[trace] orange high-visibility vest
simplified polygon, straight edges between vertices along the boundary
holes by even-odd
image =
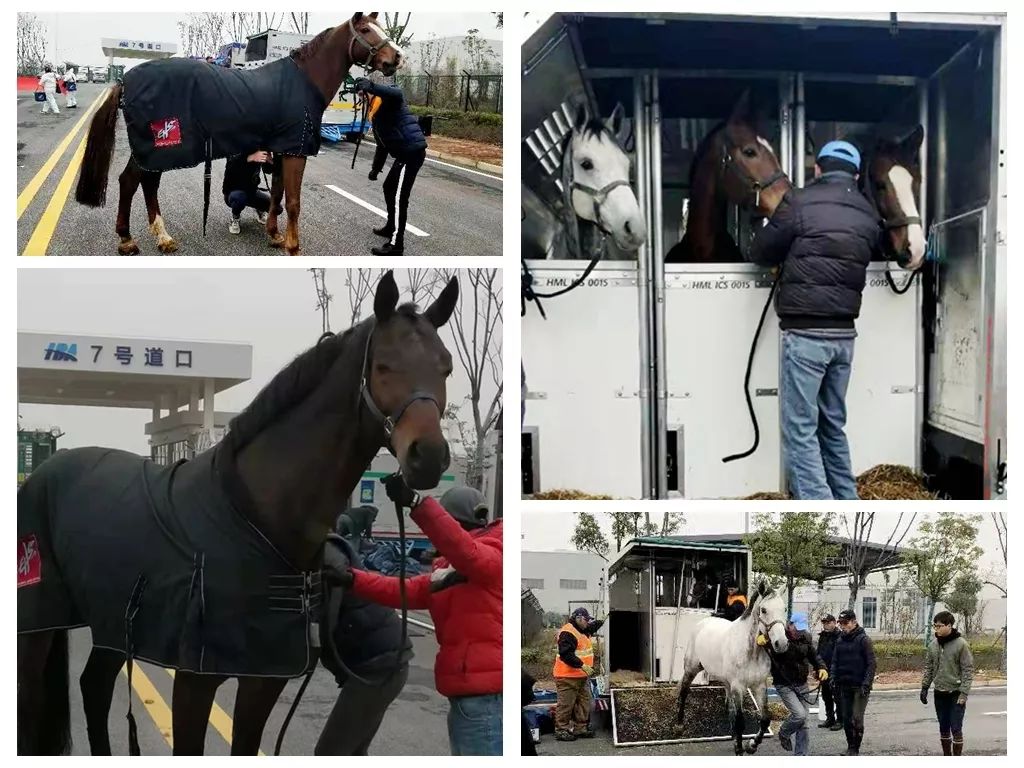
[[[569,622],[562,627],[556,636],[556,653],[553,671],[553,678],[585,678],[588,674],[581,668],[574,668],[562,661],[557,651],[557,638],[562,633],[567,632],[575,636],[577,643],[576,656],[582,661],[585,666],[593,666],[594,660],[594,654],[592,640],[577,629],[573,623]]]
[[[739,594],[727,597],[727,605],[731,605],[735,602],[741,602],[745,608],[748,604],[746,595]]]

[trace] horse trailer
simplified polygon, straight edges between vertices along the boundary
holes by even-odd
[[[681,537],[643,537],[630,540],[610,563],[607,570],[606,611],[607,621],[598,634],[604,638],[605,672],[630,671],[642,673],[649,682],[675,681],[680,678],[687,641],[698,622],[725,608],[726,594],[722,582],[727,578],[734,578],[743,594],[749,590],[752,557],[749,547],[735,544],[702,542]]]
[[[576,288],[535,304],[524,290],[522,329],[525,413],[522,431],[522,494],[569,487],[622,498],[716,498],[785,491],[779,423],[780,330],[770,310],[754,351],[752,340],[774,277],[750,262],[665,263],[665,255],[685,233],[690,195],[688,169],[702,136],[745,91],[764,111],[759,135],[771,143],[782,169],[797,188],[812,177],[816,150],[834,138],[899,138],[922,126],[919,210],[932,257],[918,273],[907,273],[884,261],[869,266],[847,405],[849,438],[855,474],[884,463],[907,466],[929,477],[929,490],[952,499],[1004,498],[1008,451],[1006,413],[1006,14],[872,13],[781,15],[595,13],[555,14],[538,19],[522,46],[523,241],[529,217],[539,207],[558,207],[564,193],[557,155],[578,104],[603,117],[623,105],[634,188],[648,239],[634,254],[611,247],[596,264],[552,250],[542,258],[523,258],[524,275],[539,295]],[[743,254],[759,225],[734,206],[728,211],[729,230]],[[743,461],[721,461],[754,441],[748,397],[760,428],[760,447]]]

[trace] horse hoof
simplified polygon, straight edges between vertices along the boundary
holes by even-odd
[[[118,254],[126,256],[137,255],[141,252],[136,241],[131,240],[123,242],[118,245]]]
[[[277,234],[269,237],[269,243],[272,247],[279,248],[283,246],[285,239],[283,235]]]
[[[166,254],[170,254],[178,251],[179,247],[178,243],[172,239],[158,243],[158,248],[161,253]]]
[[[287,248],[286,250],[289,256],[295,256],[300,255],[301,249],[297,246],[293,248]]]

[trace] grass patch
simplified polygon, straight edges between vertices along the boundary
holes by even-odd
[[[502,146],[502,127],[503,119],[501,114],[482,112],[467,112],[419,106],[410,106],[410,110],[417,115],[434,115],[433,134]]]

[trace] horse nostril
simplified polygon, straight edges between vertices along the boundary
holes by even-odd
[[[627,221],[624,226],[625,230],[628,234],[632,234],[632,229],[631,222]]]

